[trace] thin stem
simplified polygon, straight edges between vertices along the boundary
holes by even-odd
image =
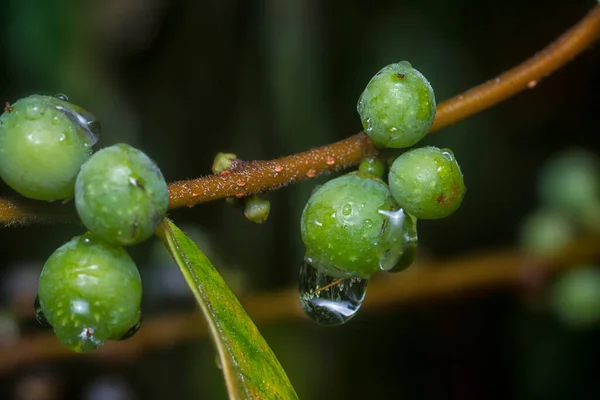
[[[369,292],[363,307],[364,311],[373,311],[397,305],[439,300],[452,296],[456,297],[469,293],[503,288],[530,289],[546,283],[552,275],[585,263],[594,262],[600,255],[600,249],[597,245],[598,236],[583,238],[550,260],[534,260],[510,250],[463,257],[441,262],[418,262],[407,271],[397,274],[379,274],[369,286]],[[171,315],[147,320],[134,338],[124,342],[110,342],[99,350],[81,356],[63,347],[51,333],[22,338],[14,342],[0,342],[0,372],[49,360],[76,356],[95,357],[104,359],[133,361],[142,352],[200,338],[207,333],[206,322],[198,312],[186,314]],[[271,324],[277,322],[306,319],[299,302],[296,288],[256,295],[242,299],[242,304],[256,324]]]
[[[600,33],[600,5],[597,5],[579,22],[554,42],[525,62],[493,79],[452,98],[440,104],[436,110],[436,117],[431,132],[441,129],[482,111],[526,89],[532,89],[542,80],[566,64],[589,47],[597,40]]]
[[[366,156],[376,153],[369,140],[362,132],[341,141],[297,154],[270,161],[241,162],[232,170],[191,180],[175,182],[169,185],[170,197],[170,208],[185,207],[192,207],[196,204],[229,197],[241,197],[278,189],[291,183],[310,178],[332,171],[356,165]],[[538,82],[560,68],[595,42],[600,32],[600,5],[597,5],[579,22],[558,39],[529,60],[492,80],[439,104],[431,132],[455,123],[494,105],[525,89],[534,87]],[[43,210],[38,206],[34,207],[20,200],[8,199],[0,199],[0,224],[8,225],[41,222],[63,221],[72,219],[65,216],[64,208],[57,207]]]

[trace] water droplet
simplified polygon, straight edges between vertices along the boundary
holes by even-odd
[[[349,216],[352,212],[352,206],[349,202],[342,207],[342,214],[345,216]]]
[[[454,153],[449,149],[442,149],[442,155],[450,161],[453,161],[454,159]]]
[[[363,227],[364,229],[368,229],[372,228],[374,224],[372,220],[370,219],[365,219],[363,222]]]
[[[389,132],[391,133],[395,133],[398,132],[398,128],[394,127],[390,127],[392,128],[389,128]]]
[[[221,361],[219,354],[216,354],[215,357],[215,361],[216,367],[220,370],[222,370],[223,369]]]
[[[299,283],[299,296],[302,307],[307,315],[313,320],[321,324],[331,326],[343,324],[352,318],[361,307],[365,297],[368,280],[360,278],[337,278],[329,276],[313,266],[308,257],[302,264]]]
[[[36,319],[40,325],[41,325],[46,328],[52,328],[51,324],[50,324],[43,313],[39,298],[39,296],[36,296],[34,303],[34,310]]]
[[[53,96],[55,98],[62,101],[69,101],[69,99],[67,95],[62,93],[58,93]]]
[[[88,145],[91,146],[95,145],[98,141],[101,131],[101,127],[99,122],[93,114],[82,108],[74,105],[71,107],[65,106],[61,104],[52,104],[55,108],[66,116],[70,120],[82,128],[87,138]]]
[[[368,117],[366,121],[367,123],[366,133],[371,133],[373,129],[372,119]]]
[[[117,340],[125,340],[130,338],[134,336],[139,330],[142,324],[142,314],[140,310],[139,314],[139,318],[137,322],[120,338]]]
[[[27,118],[31,120],[36,120],[42,118],[44,114],[44,108],[39,105],[28,105],[30,106],[26,107],[25,113]]]
[[[379,266],[381,270],[391,272],[397,272],[403,270],[412,264],[416,255],[416,251],[418,242],[418,237],[416,227],[416,218],[400,209],[396,211],[379,210],[379,213],[387,217],[380,239],[379,247],[381,248],[379,262]]]

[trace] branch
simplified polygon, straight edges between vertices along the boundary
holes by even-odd
[[[358,164],[363,157],[377,152],[363,132],[341,141],[298,154],[269,161],[239,162],[234,169],[196,179],[176,182],[169,184],[170,198],[169,208],[192,207],[196,204],[229,197],[241,197],[278,189],[288,184]],[[541,80],[564,65],[591,45],[597,39],[600,32],[600,5],[593,8],[583,19],[554,42],[529,60],[492,80],[439,104],[431,133],[486,109],[525,89],[534,87]],[[11,225],[46,221],[46,222],[75,220],[63,207],[57,206],[45,208],[39,205],[34,207],[22,200],[0,199],[0,224]]]
[[[596,261],[600,254],[597,236],[583,238],[550,260],[533,260],[513,251],[499,251],[491,253],[458,258],[443,262],[419,262],[405,272],[398,274],[378,274],[370,285],[363,310],[374,311],[401,304],[412,304],[422,301],[431,301],[460,296],[476,292],[503,288],[534,289],[543,284],[553,275],[578,265]],[[141,329],[134,338],[124,342],[110,342],[99,350],[84,354],[74,353],[62,346],[51,332],[23,338],[13,342],[0,342],[0,372],[44,361],[70,357],[94,358],[133,362],[141,354],[152,349],[169,347],[177,343],[194,340],[204,336],[207,332],[206,322],[198,312],[158,317],[145,321]],[[242,299],[243,306],[256,324],[270,324],[284,321],[306,319],[300,305],[296,288],[252,296]]]

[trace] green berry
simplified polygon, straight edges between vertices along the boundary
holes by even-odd
[[[372,175],[375,177],[382,179],[385,171],[385,166],[383,162],[380,158],[376,157],[367,157],[360,162],[359,167],[359,171],[364,173]]]
[[[585,224],[589,222],[596,226],[600,221],[600,162],[594,154],[582,149],[568,151],[558,156],[545,165],[542,171],[539,182],[539,189],[541,200],[545,203],[562,211],[576,218]]]
[[[33,95],[19,100],[0,116],[0,175],[5,182],[17,192],[28,198],[51,201],[73,197],[76,177],[82,165],[92,154],[92,145],[96,143],[95,129],[97,122],[93,116],[78,106],[50,96]]]
[[[458,209],[464,196],[465,187],[461,170],[451,150],[432,147],[424,147],[405,152],[395,160],[390,169],[389,176],[389,185],[394,198],[405,211],[420,219],[438,219],[448,216]]]
[[[567,272],[559,278],[554,287],[552,299],[555,310],[561,320],[568,325],[577,328],[582,328],[600,324],[600,270],[592,267],[582,267]]]
[[[549,257],[554,255],[561,250],[575,238],[576,231],[570,219],[563,214],[553,209],[541,209],[530,215],[526,218],[521,227],[521,233],[520,237],[521,245],[528,254],[539,257]]]
[[[428,132],[434,120],[436,108],[436,104],[434,92],[428,80],[417,70],[412,67],[410,63],[405,61],[389,65],[380,70],[370,81],[360,97],[358,103],[357,108],[364,130],[377,147],[402,148],[412,146],[423,138]]]
[[[130,245],[138,243],[150,237],[163,219],[168,207],[168,189],[162,173],[155,163],[144,153],[126,144],[119,144],[97,151],[82,167],[76,182],[75,202],[78,214],[86,227],[92,232],[110,243],[121,245]]]
[[[62,344],[77,352],[90,351],[102,345],[108,340],[120,340],[130,335],[138,328],[141,316],[140,305],[142,293],[141,279],[136,265],[123,248],[109,244],[89,232],[71,240],[55,251],[46,262],[40,275],[37,314],[38,319],[51,325]]]
[[[270,211],[270,201],[262,198],[258,196],[252,196],[247,198],[245,202],[243,211],[244,215],[248,220],[257,224],[261,224],[265,222],[268,218]]]
[[[391,269],[389,254],[398,255],[398,248],[404,245],[402,235],[389,235],[390,230],[396,230],[391,217],[397,206],[386,184],[379,179],[367,174],[355,172],[330,180],[312,194],[304,209],[301,220],[301,232],[303,241],[306,247],[306,261],[316,268],[332,277],[358,277],[367,278],[377,271]]]

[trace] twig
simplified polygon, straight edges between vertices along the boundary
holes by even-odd
[[[395,274],[379,274],[369,286],[369,290],[363,311],[375,311],[396,305],[438,300],[449,297],[456,297],[479,291],[507,288],[527,289],[533,285],[544,282],[554,274],[584,263],[595,262],[600,255],[600,249],[597,245],[598,236],[581,239],[551,260],[533,260],[513,251],[503,251],[458,258],[442,262],[419,262],[403,273]],[[102,348],[94,352],[83,354],[74,353],[63,347],[51,333],[24,338],[12,343],[0,344],[0,372],[40,362],[69,357],[97,358],[122,361],[135,359],[141,353],[152,349],[168,347],[174,344],[198,339],[207,333],[205,321],[199,313],[193,312],[188,314],[171,315],[147,320],[134,338],[123,342],[110,342]],[[256,324],[267,324],[292,320],[306,319],[299,302],[297,289],[289,289],[284,291],[255,295],[242,300],[245,309]]]
[[[288,184],[307,179],[335,170],[357,165],[361,159],[376,152],[364,133],[359,133],[341,141],[298,154],[269,161],[254,161],[241,163],[232,170],[191,180],[175,182],[169,185],[170,197],[170,208],[191,207],[199,203],[230,197],[241,197],[277,189]],[[484,110],[523,90],[533,87],[541,80],[564,65],[591,45],[600,35],[600,5],[597,5],[579,22],[558,39],[529,60],[492,80],[439,104],[431,132],[438,130]],[[8,199],[0,199],[0,224],[6,225],[69,220],[60,205],[42,212],[40,206],[33,208],[22,200]]]

